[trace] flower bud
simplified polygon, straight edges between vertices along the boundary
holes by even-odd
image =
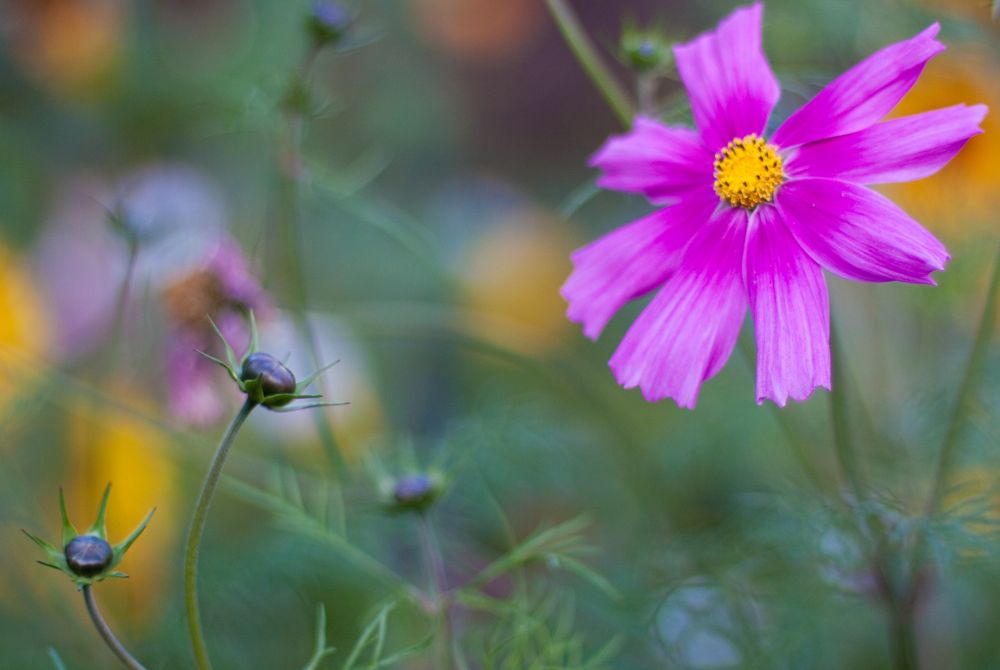
[[[315,3],[308,19],[308,28],[314,40],[317,45],[336,44],[342,39],[352,23],[354,18],[351,12],[341,4],[327,0],[322,0]]]
[[[74,538],[65,546],[64,551],[66,561],[71,571],[76,575],[82,577],[92,577],[99,574],[109,567],[113,559],[113,549],[107,541],[94,535],[82,535]]]
[[[400,510],[422,510],[431,504],[437,497],[440,492],[440,483],[436,477],[422,472],[402,476],[395,482],[392,492],[392,497],[396,508]]]
[[[278,395],[291,395],[296,393],[296,380],[294,374],[283,364],[270,354],[263,352],[255,352],[248,356],[242,365],[241,378],[242,382],[251,382],[259,380],[260,390],[263,396],[262,404],[269,406],[280,406],[288,403],[291,398],[268,402],[267,397]]]
[[[672,54],[669,42],[655,30],[641,30],[630,27],[623,32],[621,39],[621,55],[627,65],[637,72],[644,73],[661,69],[671,62]]]

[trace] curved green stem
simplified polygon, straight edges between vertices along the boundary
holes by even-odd
[[[594,45],[587,35],[575,14],[565,0],[545,0],[548,8],[559,29],[570,48],[581,65],[618,118],[625,127],[630,127],[635,115],[634,107],[625,90],[601,59]]]
[[[140,662],[136,660],[117,638],[99,611],[90,585],[85,585],[81,588],[88,612],[97,630],[110,649],[122,662],[129,670],[147,670]]]
[[[227,456],[236,435],[250,413],[257,404],[248,397],[225,432],[214,455],[198,496],[186,542],[184,558],[184,600],[189,632],[197,666],[201,670],[210,670],[212,666],[208,654],[201,625],[197,594],[197,566],[200,545],[210,506]]]

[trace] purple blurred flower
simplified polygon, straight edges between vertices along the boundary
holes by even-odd
[[[249,337],[246,316],[251,309],[260,317],[266,318],[273,309],[271,302],[252,272],[238,245],[232,239],[225,239],[203,265],[192,268],[169,283],[163,294],[171,326],[166,347],[166,375],[169,409],[176,418],[192,424],[203,425],[217,421],[226,410],[224,387],[229,388],[230,384],[221,384],[217,366],[198,354],[198,350],[221,357],[220,340],[211,327],[208,317],[212,318],[225,338],[237,348],[245,347]]]
[[[688,92],[697,129],[667,126],[649,118],[637,117],[631,132],[610,139],[591,161],[604,172],[597,183],[606,188],[645,195],[654,204],[669,205],[574,252],[574,270],[562,289],[570,319],[582,323],[587,337],[596,338],[615,312],[628,301],[658,288],[659,292],[630,327],[609,363],[620,385],[640,388],[648,401],[672,397],[682,407],[694,408],[701,383],[717,373],[731,354],[748,306],[754,321],[757,345],[756,401],[805,400],[817,386],[830,387],[829,306],[823,268],[848,279],[933,284],[932,272],[942,270],[949,257],[942,244],[888,199],[864,185],[913,180],[929,176],[946,164],[979,129],[986,107],[960,105],[896,119],[881,120],[912,87],[928,60],[943,50],[936,23],[914,37],[882,49],[838,77],[792,115],[767,140],[762,135],[780,90],[761,48],[762,7],[759,3],[733,11],[717,28],[673,49],[679,74]]]

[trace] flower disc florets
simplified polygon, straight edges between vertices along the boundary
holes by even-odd
[[[762,203],[771,201],[777,188],[784,180],[782,160],[778,154],[775,146],[767,143],[765,139],[754,134],[731,140],[728,145],[715,155],[714,166],[714,191],[732,206],[752,209]]]
[[[60,510],[62,521],[62,550],[23,530],[27,536],[46,552],[48,560],[38,561],[43,565],[59,570],[67,575],[80,587],[111,578],[123,578],[125,574],[114,570],[131,546],[144,530],[155,510],[151,510],[147,516],[127,538],[117,545],[112,545],[108,542],[105,518],[110,489],[110,483],[104,491],[95,522],[82,534],[78,533],[69,520],[62,491],[60,489]]]

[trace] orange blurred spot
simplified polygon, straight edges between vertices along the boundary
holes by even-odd
[[[572,329],[564,316],[565,305],[558,291],[570,271],[569,257],[573,244],[561,221],[552,215],[536,210],[522,210],[499,220],[488,228],[466,253],[460,268],[463,284],[462,294],[467,307],[467,325],[480,336],[521,351],[540,353],[550,350],[560,343]]]
[[[412,0],[412,8],[418,31],[427,42],[454,57],[475,62],[495,62],[505,60],[524,51],[541,32],[544,17],[541,0]]]
[[[14,54],[29,76],[59,93],[73,96],[90,92],[104,80],[117,62],[122,47],[123,3],[119,0],[20,0],[15,9],[15,29],[12,36]]]
[[[929,228],[948,237],[959,238],[982,233],[988,227],[993,229],[995,212],[1000,203],[1000,190],[996,187],[1000,171],[1000,163],[996,158],[1000,153],[1000,93],[994,84],[1000,77],[1000,63],[989,54],[957,46],[953,50],[939,56],[930,63],[914,88],[894,110],[893,117],[913,114],[961,103],[969,104],[984,103],[991,108],[982,125],[984,133],[973,137],[959,154],[935,176],[914,182],[887,186],[883,190],[912,215]]]

